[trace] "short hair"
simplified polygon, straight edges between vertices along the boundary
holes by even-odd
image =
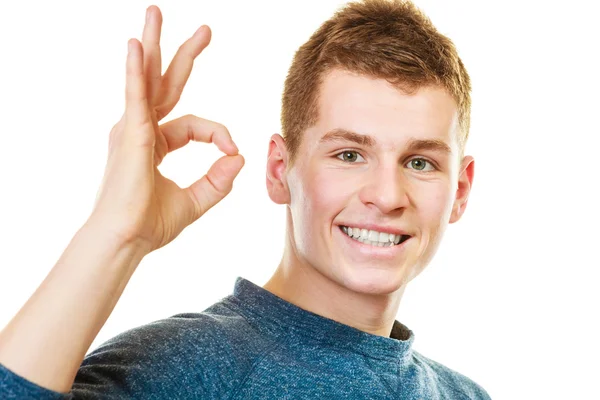
[[[334,69],[340,69],[370,77],[384,79],[405,92],[412,93],[422,87],[433,85],[444,88],[456,101],[459,117],[459,129],[458,140],[462,155],[469,134],[471,101],[471,85],[469,76],[452,41],[437,31],[429,18],[409,0],[364,0],[347,3],[317,29],[311,37],[296,52],[286,78],[282,98],[281,121],[282,132],[290,157],[290,165],[294,162],[304,131],[318,122],[318,111],[319,89],[327,73]]]

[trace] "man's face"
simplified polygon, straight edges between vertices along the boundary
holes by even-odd
[[[458,115],[455,101],[442,88],[426,87],[411,95],[405,94],[384,80],[369,78],[334,69],[326,77],[320,91],[318,123],[305,132],[294,163],[286,173],[291,221],[292,246],[299,261],[348,289],[362,293],[385,294],[395,291],[421,272],[435,253],[447,224],[458,219],[462,213],[472,178],[473,165],[470,156],[461,163],[457,139]]]

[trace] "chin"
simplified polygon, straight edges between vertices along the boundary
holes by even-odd
[[[405,277],[397,271],[391,271],[386,269],[370,268],[359,271],[344,271],[342,278],[342,285],[353,292],[374,295],[389,295],[401,289],[407,283]]]

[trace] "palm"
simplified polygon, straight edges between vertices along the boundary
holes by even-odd
[[[145,240],[154,242],[152,247],[156,249],[160,248],[169,243],[174,238],[190,223],[195,219],[194,204],[191,197],[173,181],[163,176],[156,169],[154,186],[155,188],[147,220],[149,237],[143,237]]]
[[[167,244],[169,239],[174,237],[180,232],[176,232],[174,221],[182,218],[172,215],[177,208],[178,204],[184,203],[184,209],[189,209],[191,205],[185,202],[192,202],[188,197],[187,201],[183,196],[185,193],[176,183],[162,175],[157,167],[162,161],[168,152],[167,142],[160,129],[156,129],[156,138],[154,159],[156,163],[154,170],[154,183],[152,193],[150,210],[148,223],[151,236],[159,239],[154,247],[159,248]],[[147,240],[150,238],[143,238]]]

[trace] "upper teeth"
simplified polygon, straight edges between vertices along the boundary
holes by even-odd
[[[342,229],[348,236],[365,241],[385,243],[392,243],[397,244],[400,242],[402,235],[389,234],[384,232],[380,232],[372,230],[342,226]]]

